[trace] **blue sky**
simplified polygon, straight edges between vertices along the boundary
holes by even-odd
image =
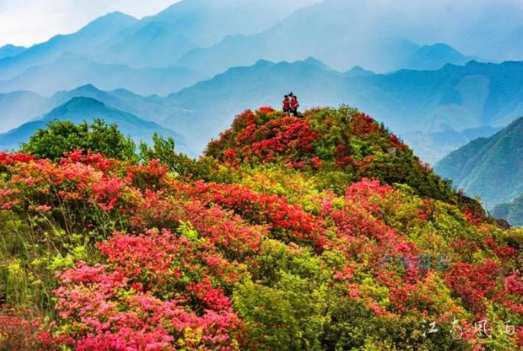
[[[113,11],[120,11],[138,17],[154,14],[180,0],[0,0],[0,46],[7,44],[23,45],[27,46],[44,41],[57,34],[64,34],[74,32],[95,18]]]

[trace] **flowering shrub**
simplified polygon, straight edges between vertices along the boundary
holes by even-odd
[[[237,349],[237,342],[235,338],[240,321],[230,307],[230,303],[222,290],[213,288],[209,280],[204,279],[198,284],[191,283],[186,289],[186,294],[179,294],[168,299],[154,297],[151,293],[143,292],[144,286],[138,283],[131,284],[122,272],[113,272],[109,266],[96,265],[90,268],[81,262],[74,268],[61,275],[64,285],[54,292],[58,298],[57,309],[63,321],[62,326],[65,335],[70,336],[76,350],[126,350],[130,347],[137,350],[161,350],[172,349],[180,342],[186,350],[230,350]],[[197,313],[188,307],[191,297],[197,300],[203,312]]]
[[[289,117],[269,108],[243,112],[220,138],[209,145],[207,156],[183,165],[200,171],[193,178],[170,172],[178,165],[166,165],[152,158],[142,164],[113,159],[84,150],[70,152],[55,162],[23,154],[0,153],[0,304],[12,308],[30,307],[32,313],[48,315],[49,323],[8,313],[0,318],[0,349],[151,350],[178,350],[381,349],[441,349],[514,350],[523,343],[522,231],[496,228],[494,221],[475,207],[475,202],[451,191],[427,168],[422,166],[402,142],[369,117],[349,108],[307,110],[303,118]],[[491,324],[512,323],[514,333],[494,332],[490,339],[475,326],[480,319],[489,319]],[[160,148],[150,154],[174,162],[182,158],[162,157]]]
[[[35,318],[11,311],[0,311],[0,350],[5,351],[15,350],[20,351],[48,350],[50,351],[59,350],[59,344],[61,340],[52,336],[44,327],[42,319]]]

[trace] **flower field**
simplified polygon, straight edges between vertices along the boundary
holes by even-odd
[[[162,351],[175,350],[515,350],[523,347],[523,230],[509,228],[486,214],[477,201],[460,194],[423,164],[403,142],[370,117],[348,107],[312,109],[302,117],[290,117],[266,107],[238,114],[231,127],[209,145],[205,155],[195,161],[174,153],[149,152],[150,157],[110,158],[88,150],[67,150],[58,162],[24,153],[0,153],[0,350]]]

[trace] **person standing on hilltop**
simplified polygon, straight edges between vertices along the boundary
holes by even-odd
[[[283,111],[286,115],[290,115],[291,109],[291,100],[289,96],[290,95],[285,95],[283,102]]]
[[[290,103],[290,109],[292,113],[295,117],[297,117],[299,116],[298,112],[299,104],[298,99],[296,95],[292,95],[292,97]]]

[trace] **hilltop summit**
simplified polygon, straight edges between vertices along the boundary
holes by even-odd
[[[364,178],[376,178],[388,184],[400,183],[409,185],[420,195],[440,199],[449,199],[453,194],[448,184],[433,173],[430,168],[414,155],[413,151],[396,136],[371,117],[349,107],[333,108],[317,108],[306,111],[299,117],[286,116],[281,112],[268,107],[263,107],[256,111],[248,110],[238,116],[232,124],[232,128],[222,133],[219,139],[211,142],[207,148],[206,155],[225,161],[235,160],[238,164],[249,163],[282,163],[296,169],[325,170],[342,173],[348,182]]]
[[[56,162],[25,154],[0,154],[0,204],[0,236],[14,239],[0,246],[0,256],[11,270],[0,265],[0,294],[9,310],[0,310],[0,344],[20,342],[38,346],[42,351],[65,349],[98,350],[100,344],[118,350],[132,344],[136,349],[173,350],[181,345],[188,350],[440,350],[514,350],[523,345],[523,285],[520,269],[523,231],[500,227],[476,208],[477,202],[459,195],[416,158],[405,144],[366,114],[346,107],[312,109],[294,118],[268,107],[241,113],[219,139],[210,143],[205,155],[195,161],[174,151],[174,141],[156,138],[152,147],[142,146],[138,156],[119,161],[84,150],[69,152]],[[489,338],[476,332],[477,321],[488,321]],[[33,308],[30,316],[12,312],[21,306]],[[89,104],[104,106],[88,99],[77,99],[68,105]],[[27,283],[14,285],[11,272],[15,266],[19,280]],[[506,327],[513,327],[514,333],[506,335]]]

